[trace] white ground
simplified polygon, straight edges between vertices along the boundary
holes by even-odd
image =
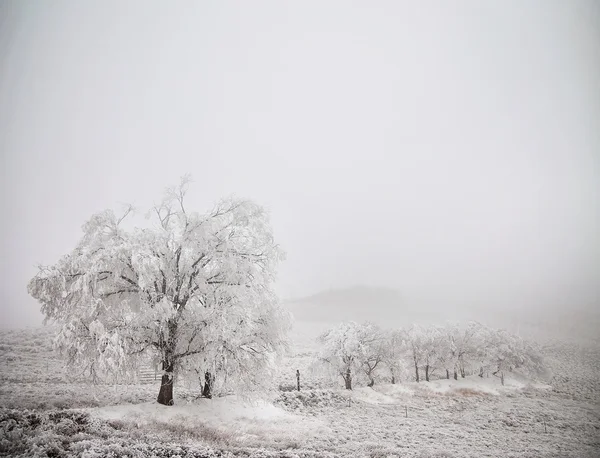
[[[5,409],[0,423],[0,454],[9,452],[16,456],[47,456],[47,444],[76,456],[96,457],[129,453],[133,456],[218,456],[217,451],[223,456],[274,457],[394,457],[600,457],[600,437],[599,348],[559,345],[547,349],[548,361],[556,375],[548,384],[533,383],[515,374],[508,375],[504,386],[494,377],[397,384],[379,384],[372,388],[358,386],[351,392],[339,388],[311,389],[311,379],[317,379],[305,368],[311,357],[303,353],[294,355],[282,364],[284,381],[292,382],[296,367],[301,367],[305,389],[300,392],[281,392],[274,402],[245,403],[234,396],[209,400],[197,399],[176,386],[176,405],[169,408],[153,403],[159,386],[90,386],[72,379],[48,348],[44,333],[0,333],[0,404],[9,408],[52,409],[76,406],[96,420],[81,429],[64,420],[49,424],[44,432],[32,431],[28,437],[9,416],[15,416]],[[22,448],[9,448],[20,440]]]

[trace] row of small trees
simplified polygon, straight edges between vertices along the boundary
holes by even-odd
[[[377,380],[388,380],[392,383],[413,379],[417,382],[434,378],[463,378],[468,374],[476,373],[482,377],[487,373],[498,376],[504,384],[504,373],[519,368],[538,374],[543,370],[543,360],[533,344],[504,330],[494,329],[475,322],[464,324],[449,324],[442,326],[422,326],[414,325],[408,328],[393,330],[385,330],[371,323],[346,322],[323,333],[319,338],[322,348],[315,363],[330,370],[336,376],[341,376],[347,389],[352,389],[353,378],[365,378],[369,386],[373,386]]]

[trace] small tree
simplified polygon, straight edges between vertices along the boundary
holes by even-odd
[[[455,361],[455,349],[451,337],[451,328],[450,324],[445,326],[436,328],[437,333],[435,359],[434,366],[439,368],[444,371],[446,379],[450,379],[450,373],[454,370],[456,362]]]
[[[347,322],[325,332],[318,339],[323,346],[317,360],[325,363],[332,368],[334,372],[343,378],[346,389],[352,389],[352,383],[354,375],[362,371],[369,378],[369,387],[375,383],[374,372],[383,359],[383,340],[379,328],[372,324],[358,324],[354,322]]]
[[[318,361],[327,364],[337,374],[343,378],[346,389],[352,390],[352,375],[357,366],[357,356],[359,352],[359,346],[357,328],[357,324],[353,322],[348,323],[342,323],[339,327],[330,329],[319,336],[318,340],[323,346],[318,356]]]
[[[391,375],[391,383],[394,384],[406,376],[406,356],[409,350],[405,331],[401,330],[394,330],[386,332],[384,339],[383,361],[389,370]]]
[[[510,333],[505,330],[490,330],[488,334],[487,357],[486,362],[492,371],[492,375],[499,377],[503,386],[506,373],[511,372],[515,369],[525,369],[531,374],[537,375],[545,371],[543,359],[534,346],[520,337]]]
[[[360,335],[361,349],[360,360],[362,364],[362,368],[369,381],[368,386],[373,387],[375,383],[375,374],[377,369],[384,359],[386,348],[384,334],[379,327],[371,323],[367,323],[360,327]]]
[[[425,349],[425,329],[417,325],[413,325],[406,331],[407,340],[409,348],[409,355],[415,370],[415,378],[416,382],[420,382],[420,378],[419,369],[424,359]]]
[[[466,375],[465,368],[471,365],[478,357],[485,346],[485,327],[476,322],[472,321],[465,325],[455,324],[448,325],[447,329],[447,333],[449,341],[450,360],[452,361],[452,367],[454,374],[454,379],[458,379],[458,372],[463,379]]]
[[[429,382],[433,374],[438,367],[443,367],[445,362],[446,355],[445,354],[446,349],[445,346],[444,334],[441,328],[434,326],[429,326],[425,328],[424,327],[421,341],[422,349],[422,355],[426,381]]]
[[[69,363],[91,364],[108,371],[130,374],[150,355],[161,362],[163,372],[158,398],[159,404],[173,404],[173,383],[176,370],[200,369],[204,375],[206,395],[210,395],[216,376],[232,379],[244,385],[258,386],[269,377],[264,374],[275,354],[282,348],[287,328],[286,316],[280,309],[273,289],[276,267],[283,254],[274,242],[267,215],[261,207],[248,200],[228,199],[220,201],[212,211],[202,215],[188,211],[185,201],[189,180],[186,176],[178,188],[168,189],[162,202],[151,210],[155,225],[127,231],[121,223],[132,213],[131,207],[119,218],[111,210],[94,215],[83,227],[84,236],[72,252],[50,267],[41,267],[28,286],[29,293],[40,302],[47,320],[55,320],[62,325],[55,345],[67,354]]]

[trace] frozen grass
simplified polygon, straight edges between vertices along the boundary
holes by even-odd
[[[64,371],[61,361],[48,349],[46,335],[29,331],[0,334],[0,403],[0,455],[21,456],[148,456],[333,457],[600,457],[600,387],[598,383],[600,356],[599,348],[557,344],[544,349],[554,375],[547,385],[532,382],[515,374],[508,374],[504,388],[497,378],[469,377],[465,379],[391,385],[379,384],[371,388],[357,386],[352,392],[326,387],[326,379],[307,370],[311,359],[309,350],[293,353],[282,365],[281,384],[293,386],[295,369],[301,368],[303,391],[278,392],[271,403],[245,404],[235,397],[197,401],[195,389],[176,388],[176,406],[166,407],[153,403],[159,386],[151,385],[88,385]],[[76,410],[60,410],[68,407],[80,407]]]
[[[134,429],[122,422],[114,421],[101,421],[85,412],[68,410],[39,412],[33,411],[0,409],[0,416],[0,456],[29,457],[48,457],[79,456],[87,458],[116,457],[126,456],[133,457],[211,457],[222,456],[201,443],[185,445],[162,441],[153,435],[149,428],[144,431]]]

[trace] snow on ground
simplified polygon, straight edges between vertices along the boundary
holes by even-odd
[[[420,383],[376,384],[372,389],[358,384],[352,392],[340,388],[324,387],[325,379],[314,382],[316,376],[301,364],[309,364],[311,357],[307,352],[289,357],[283,364],[282,384],[293,385],[296,367],[301,369],[303,391],[278,392],[273,402],[246,403],[234,396],[209,400],[197,398],[197,390],[176,386],[176,406],[166,407],[155,404],[158,385],[110,385],[88,386],[62,369],[60,361],[44,345],[44,340],[33,333],[13,333],[0,338],[0,437],[0,455],[19,456],[78,456],[99,458],[104,456],[159,457],[358,457],[596,457],[600,456],[600,348],[557,345],[547,349],[547,357],[554,376],[548,385],[534,383],[516,374],[507,374],[504,386],[494,377],[424,381]]]
[[[353,402],[362,402],[372,404],[401,404],[417,394],[423,396],[442,394],[450,396],[460,396],[467,395],[476,396],[491,395],[495,396],[506,395],[513,395],[525,389],[546,390],[553,388],[549,385],[529,380],[522,376],[515,374],[506,375],[504,387],[497,377],[488,377],[470,376],[456,380],[452,379],[441,379],[428,382],[413,382],[393,384],[377,384],[373,387],[358,387],[351,391],[349,396]]]
[[[203,399],[194,402],[180,403],[173,406],[164,406],[154,402],[149,402],[138,404],[126,404],[101,407],[88,410],[91,414],[106,420],[115,420],[134,419],[138,421],[151,421],[155,420],[166,421],[179,420],[184,421],[197,418],[213,421],[231,421],[239,419],[262,420],[284,420],[295,416],[263,400],[245,402],[234,396],[221,397],[223,398]]]
[[[387,385],[380,387],[378,386],[373,388],[367,387],[358,387],[351,391],[350,397],[352,402],[361,402],[371,404],[397,404],[402,401],[396,396],[392,396],[389,389],[385,394],[381,388],[386,389]]]
[[[210,440],[214,436],[215,442],[222,442],[234,447],[267,447],[276,449],[297,448],[299,436],[309,437],[326,428],[323,422],[313,417],[308,417],[295,414],[262,400],[249,401],[240,399],[235,396],[228,396],[223,398],[203,399],[171,406],[164,406],[154,402],[132,405],[118,405],[87,409],[90,416],[107,421],[117,421],[127,426],[149,431],[155,434],[164,431],[178,431],[178,436],[198,437]]]
[[[474,393],[496,395],[511,393],[529,387],[540,389],[552,388],[548,385],[529,380],[525,377],[514,374],[507,374],[503,385],[498,377],[491,376],[481,377],[474,375],[456,380],[452,379],[440,379],[418,384],[414,383],[408,384],[414,389],[427,389],[435,393],[443,393],[448,394],[465,392],[469,391]]]
[[[529,384],[511,380],[510,384],[507,379],[504,387],[502,387],[500,381],[496,381],[488,378],[481,378],[477,376],[470,376],[466,378],[457,380],[447,379],[433,380],[429,382],[411,382],[403,384],[390,384],[376,385],[372,388],[366,387],[361,387],[355,390],[356,392],[355,399],[375,404],[395,403],[399,403],[407,396],[413,396],[417,393],[422,395],[433,394],[459,395],[467,393],[475,395],[494,395],[498,396],[501,392],[504,393],[512,392],[523,388]]]
[[[182,403],[172,406],[164,406],[154,402],[149,402],[135,405],[129,404],[87,409],[91,416],[104,420],[116,420],[132,424],[139,428],[144,428],[149,426],[153,428],[169,425],[169,429],[178,428],[185,429],[204,428],[208,427],[221,430],[231,436],[232,441],[239,440],[246,441],[252,437],[259,437],[269,434],[289,438],[289,430],[300,431],[308,434],[323,426],[318,420],[297,415],[274,405],[266,401],[260,400],[249,401],[240,399],[235,396],[228,396],[223,398],[201,399],[192,402]]]

